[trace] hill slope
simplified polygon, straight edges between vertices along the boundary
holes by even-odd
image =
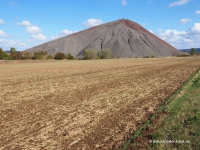
[[[70,53],[77,58],[83,57],[83,53],[85,49],[93,49],[97,51],[104,49],[111,49],[113,52],[115,57],[120,57],[124,58],[129,57],[134,57],[139,56],[137,57],[151,56],[153,55],[157,57],[164,57],[169,56],[176,55],[180,52],[175,48],[169,44],[159,38],[136,23],[129,20],[122,19],[101,25],[90,28],[55,40],[36,46],[26,50],[32,52],[38,51],[40,50],[47,51],[51,54],[54,54],[58,52]]]

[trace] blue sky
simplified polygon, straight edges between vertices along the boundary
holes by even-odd
[[[196,47],[194,48],[200,47],[200,0],[11,0],[13,1],[5,0],[0,0],[0,47],[7,51],[12,47],[14,47],[20,51],[57,38],[68,35],[75,32],[80,31],[93,26],[105,23],[124,18],[138,23],[142,26],[178,49],[182,49]]]

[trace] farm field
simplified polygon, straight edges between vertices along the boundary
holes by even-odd
[[[190,75],[200,67],[200,57],[192,57],[188,58],[164,58],[142,59],[125,59],[95,60],[83,61],[79,60],[65,61],[25,61],[1,62],[0,65],[0,144],[0,149],[60,149],[119,149],[123,144],[138,127],[145,122],[166,99],[185,81],[190,77]]]

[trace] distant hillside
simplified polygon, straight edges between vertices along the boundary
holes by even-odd
[[[192,50],[190,49],[181,49],[180,51],[184,52],[188,52],[188,53]],[[200,53],[200,48],[196,48],[196,52]]]
[[[109,49],[113,51],[114,57],[126,58],[131,57],[144,57],[149,56],[150,58],[153,54],[156,57],[164,57],[176,55],[180,53],[177,49],[172,46],[147,30],[138,24],[129,20],[123,19],[97,26],[75,33],[43,44],[34,47],[26,50],[32,53],[38,51],[46,51],[50,54],[56,54],[57,52],[61,52],[66,54],[71,53],[75,58],[79,58],[83,57],[84,49],[92,49],[96,51],[99,51],[103,49]]]

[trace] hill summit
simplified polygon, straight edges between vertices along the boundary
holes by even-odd
[[[123,19],[107,23],[90,28],[73,34],[59,38],[26,50],[30,52],[42,51],[46,51],[50,54],[56,54],[57,52],[70,53],[76,58],[83,58],[83,53],[85,49],[92,49],[96,51],[99,51],[103,49],[111,49],[115,57],[125,58],[132,57],[142,57],[155,55],[153,56],[158,57],[165,57],[175,55],[181,52],[175,48],[147,30],[138,24],[129,20]]]

